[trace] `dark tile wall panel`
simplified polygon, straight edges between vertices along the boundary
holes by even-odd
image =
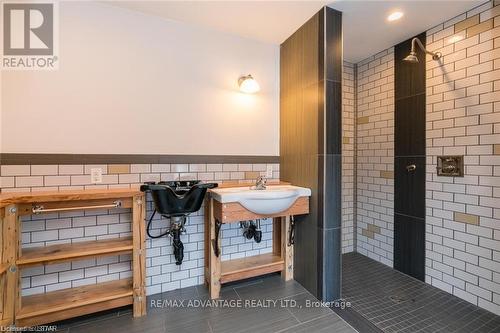
[[[421,218],[425,218],[425,190],[425,165],[426,161],[425,157],[419,156],[417,157],[395,157],[395,177],[397,185],[395,188],[395,198],[394,207],[395,213],[398,213]],[[417,168],[412,171],[411,166],[415,166]]]
[[[321,11],[315,15],[283,43],[280,48],[280,178],[296,185],[311,188],[310,214],[297,217],[294,251],[294,278],[314,295],[318,295],[318,264],[319,260],[318,249],[318,224],[321,217],[319,202],[322,196],[322,188],[319,179],[320,172],[318,154],[323,134],[321,123],[323,92],[323,84],[319,79],[320,75],[319,64],[322,60],[323,48],[319,41]]]
[[[395,197],[394,208],[395,212],[394,239],[394,268],[404,273],[421,280],[425,280],[425,151],[426,147],[425,134],[426,92],[425,83],[426,74],[425,69],[425,52],[417,46],[416,50],[419,63],[411,63],[402,60],[410,53],[412,38],[395,46],[395,154],[394,179]],[[425,46],[426,36],[423,32],[418,37]]]
[[[342,157],[341,153],[342,145],[342,70],[342,13],[325,6],[324,24],[325,42],[325,109],[324,141],[326,145],[321,153],[324,153],[324,178],[322,183],[324,194],[322,211],[324,220],[320,230],[323,242],[319,250],[323,262],[320,283],[321,299],[327,301],[341,298],[341,229],[342,209],[341,205],[342,185],[341,175],[342,165]]]
[[[425,104],[426,98],[425,93],[422,94],[416,95],[400,99],[395,101],[395,136],[398,140],[395,140],[395,156],[425,156]]]
[[[325,55],[325,79],[331,81],[341,83],[342,79],[342,50],[343,46],[342,35],[342,14],[336,10],[326,7],[325,24],[325,40],[326,44]]]
[[[280,116],[280,175],[282,180],[312,189],[310,215],[299,217],[296,226],[296,239],[294,253],[294,278],[321,300],[328,301],[340,298],[341,264],[341,127],[342,33],[341,13],[325,6],[281,45],[280,54],[281,79]]]
[[[326,301],[332,301],[341,298],[341,268],[342,270],[341,254],[337,257],[337,253],[341,253],[342,230],[339,228],[332,228],[330,229],[319,229],[319,233],[322,237],[323,258],[322,263],[322,273],[323,278],[322,289],[322,299]]]
[[[341,108],[342,90],[342,83],[333,81],[327,80],[325,82],[325,98],[326,126],[327,131],[326,140],[326,154],[334,154],[339,155],[341,154],[342,140],[342,127],[340,126],[342,122],[342,112]]]
[[[423,281],[425,280],[425,220],[413,217],[402,215],[395,213],[395,223],[394,227],[395,231],[394,245],[395,247],[394,268],[404,273]]]
[[[324,191],[324,200],[323,198],[324,205],[325,217],[322,224],[318,226],[325,229],[340,228],[342,216],[341,211],[342,206],[341,187],[341,177],[342,157],[339,155],[324,155],[322,157],[327,173],[325,176]]]

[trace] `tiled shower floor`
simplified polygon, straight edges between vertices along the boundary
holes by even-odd
[[[500,332],[500,317],[436,288],[401,273],[362,255],[355,253],[343,254],[343,298],[352,303],[352,310],[368,320],[383,332],[440,332],[444,333],[461,332],[467,333],[478,332]]]

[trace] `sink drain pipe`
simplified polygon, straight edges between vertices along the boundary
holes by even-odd
[[[151,234],[152,221],[156,213],[156,208],[149,219],[146,230],[148,236],[153,239],[157,239],[166,236],[171,236],[173,239],[172,243],[174,250],[174,256],[176,260],[176,265],[181,265],[183,260],[184,254],[184,247],[182,242],[180,238],[181,233],[185,230],[184,227],[186,219],[186,216],[169,217],[170,223],[170,227],[166,229],[166,231],[157,235]]]

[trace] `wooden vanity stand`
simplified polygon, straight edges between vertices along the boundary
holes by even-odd
[[[64,191],[0,194],[0,229],[2,230],[0,240],[0,326],[6,327],[14,324],[19,327],[41,325],[96,312],[132,304],[134,317],[144,316],[146,312],[145,277],[145,210],[146,204],[144,194],[136,189]],[[21,217],[27,215],[62,212],[103,209],[112,209],[115,208],[131,208],[133,217],[132,222],[132,237],[126,237],[22,249],[21,244]],[[60,290],[29,296],[21,296],[20,269],[31,266],[73,261],[95,257],[111,256],[132,253],[133,278],[124,279]]]
[[[210,297],[214,299],[219,298],[222,284],[280,271],[281,275],[285,281],[293,279],[293,245],[288,245],[288,239],[290,228],[290,216],[305,214],[309,213],[309,197],[299,197],[291,207],[285,211],[274,215],[259,215],[249,211],[237,202],[221,203],[213,199],[209,191],[206,196],[205,207],[205,281],[209,289]],[[222,251],[221,244],[221,229],[222,224],[259,219],[273,218],[273,245],[272,253],[253,256],[221,262]],[[241,187],[245,184],[223,186],[226,187]],[[217,255],[217,248],[220,253]]]

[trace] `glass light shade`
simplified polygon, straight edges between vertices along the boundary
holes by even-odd
[[[392,13],[387,17],[388,22],[389,21],[395,21],[401,19],[404,15],[404,13],[399,11],[397,11]]]
[[[238,82],[239,82],[240,91],[244,92],[245,93],[255,93],[259,91],[260,87],[256,80],[250,75],[248,75],[240,78]]]

